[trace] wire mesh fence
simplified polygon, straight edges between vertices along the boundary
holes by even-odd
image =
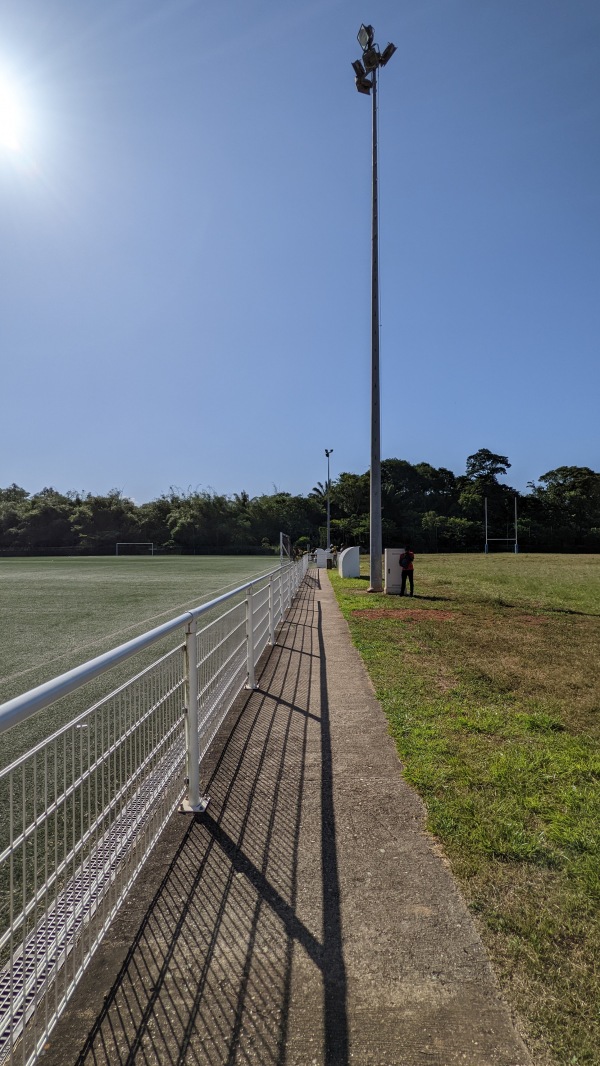
[[[203,758],[237,695],[245,685],[254,685],[254,668],[289,607],[308,565],[306,556],[186,614],[48,684],[0,707],[0,729],[20,720],[56,699],[159,639],[169,629],[186,632],[186,640],[90,707],[0,772],[0,804],[6,816],[0,824],[0,1063],[33,1063],[170,816],[184,798]]]

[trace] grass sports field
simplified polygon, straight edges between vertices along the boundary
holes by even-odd
[[[600,1064],[600,735],[600,673],[597,666],[600,629],[600,556],[488,555],[417,556],[414,599],[366,595],[367,579],[343,582],[331,574],[338,598],[390,723],[407,776],[426,801],[430,829],[440,839],[480,927],[506,997],[522,1019],[537,1064]],[[52,677],[269,568],[278,562],[269,558],[125,557],[82,559],[0,560],[0,622],[2,626],[1,701]],[[0,737],[2,764],[57,726],[56,711],[47,711]],[[97,697],[97,681],[85,687],[86,703]],[[65,699],[61,722],[74,713]],[[157,646],[148,653],[155,659],[162,649]]]
[[[0,559],[0,703],[50,679],[166,621],[180,613],[279,565],[277,557],[123,556],[119,557]],[[75,697],[70,697],[54,709],[49,709],[0,736],[0,767],[74,714]],[[82,689],[87,704],[140,667],[138,658],[135,667],[127,663]],[[143,661],[154,661],[165,649],[160,643],[144,654]],[[177,635],[168,638],[170,648],[178,642]]]
[[[599,1064],[600,1058],[600,673],[597,660],[600,631],[600,556],[491,555],[487,556],[421,556],[415,560],[415,598],[366,595],[367,579],[344,581],[331,574],[338,599],[389,720],[406,775],[427,804],[429,829],[440,839],[480,927],[506,997],[520,1015],[538,1064]]]

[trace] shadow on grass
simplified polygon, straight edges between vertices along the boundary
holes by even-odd
[[[451,603],[456,602],[456,598],[447,596],[435,595],[423,595],[416,592],[412,598],[422,601]],[[406,596],[402,598],[411,598]]]
[[[572,608],[554,606],[550,604],[535,606],[535,610],[540,616],[545,615],[559,614],[584,618],[600,618],[600,612],[595,612],[583,611]],[[500,598],[491,601],[487,600],[479,600],[476,602],[503,608],[510,610],[517,610],[521,612],[530,610],[527,604],[510,602]]]

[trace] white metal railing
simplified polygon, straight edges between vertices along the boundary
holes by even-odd
[[[301,561],[280,567],[0,706],[0,733],[175,632],[185,631],[185,642],[171,650],[0,771],[0,807],[5,816],[0,823],[0,1063],[35,1062],[49,1034],[165,824],[177,806],[184,811],[203,810],[208,800],[200,794],[200,763],[239,691],[255,687],[255,666],[288,609],[309,565],[307,555]]]

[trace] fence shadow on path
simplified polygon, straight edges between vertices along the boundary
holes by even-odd
[[[308,574],[274,647],[257,674],[259,690],[241,699],[233,711],[233,725],[207,787],[212,800],[207,812],[192,820],[142,920],[128,954],[96,1020],[76,1059],[78,1064],[191,1063],[232,1066],[238,1063],[285,1066],[292,1006],[303,995],[295,965],[301,955],[300,975],[307,976],[318,1011],[313,1030],[324,1045],[306,1058],[342,1066],[348,1063],[348,1028],[336,844],[326,667],[320,609],[316,596],[318,572]]]

